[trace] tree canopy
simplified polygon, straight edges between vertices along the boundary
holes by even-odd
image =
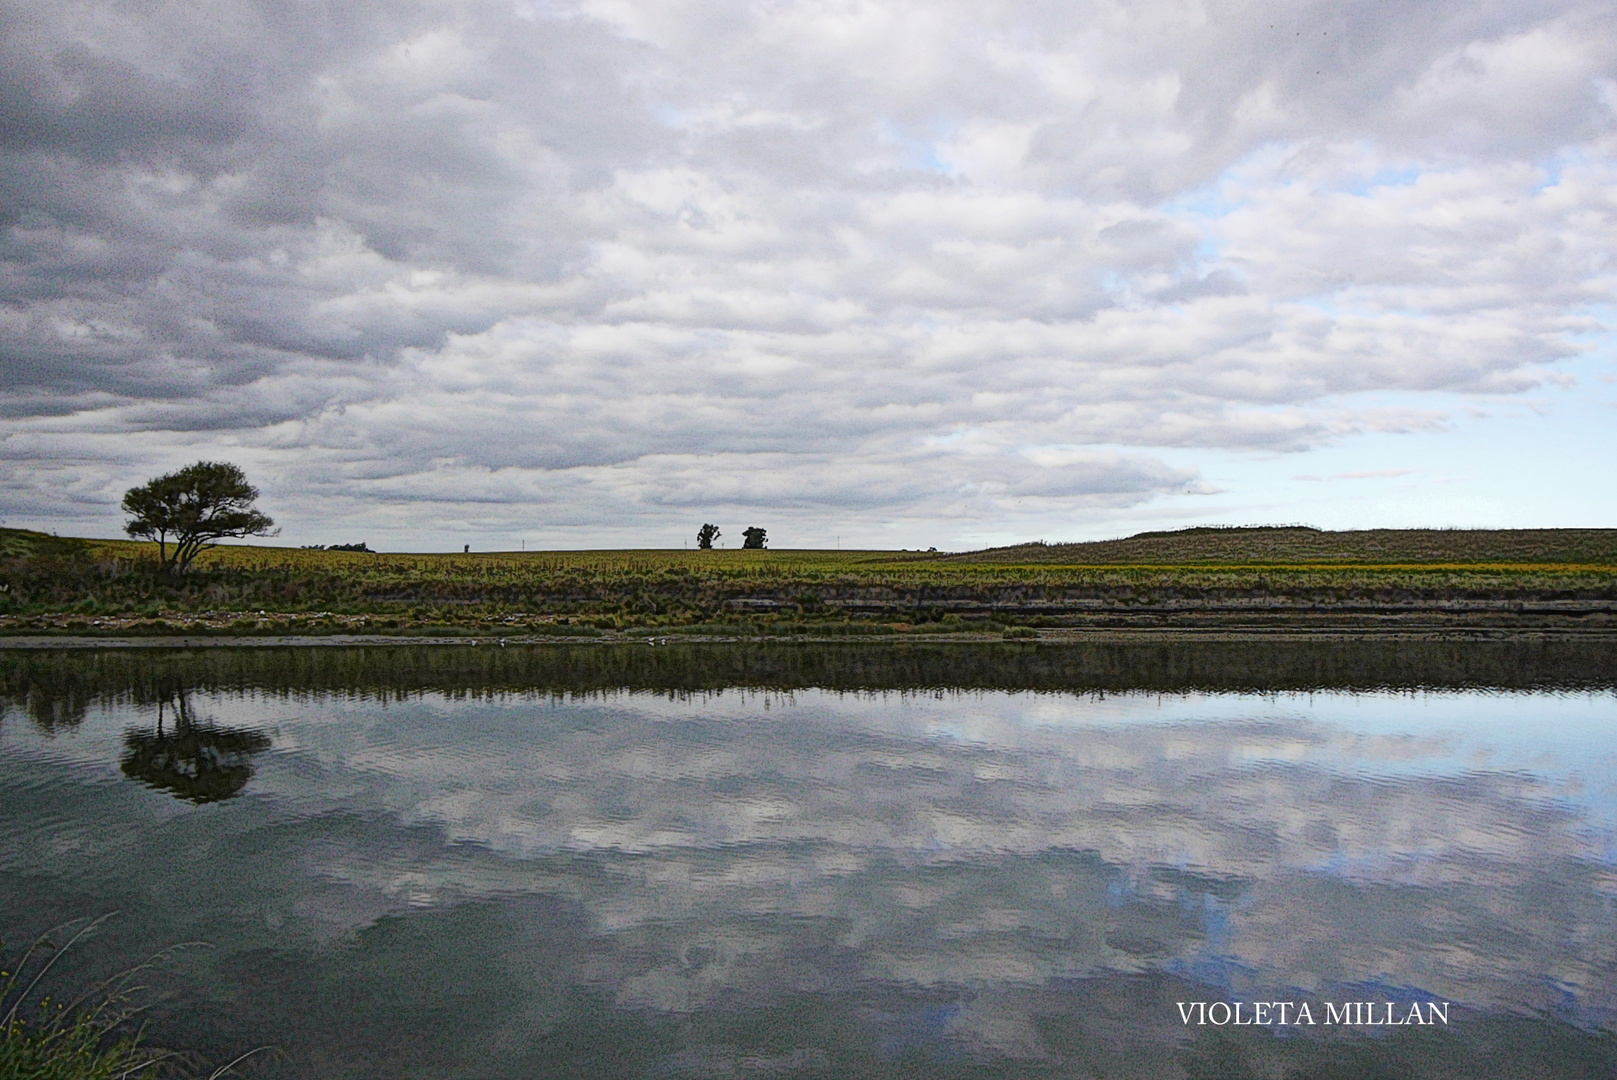
[[[759,527],[750,527],[743,531],[744,540],[743,549],[762,549],[766,548],[767,530]]]
[[[713,541],[721,535],[720,529],[715,525],[708,523],[704,523],[697,535],[699,549],[707,550],[713,548]]]
[[[260,492],[246,480],[244,472],[234,464],[202,461],[170,474],[163,475],[126,492],[121,506],[132,517],[124,527],[129,536],[157,541],[164,570],[183,574],[198,554],[219,539],[272,534],[273,520],[253,506]]]

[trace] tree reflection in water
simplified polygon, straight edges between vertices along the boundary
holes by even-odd
[[[254,774],[253,756],[269,748],[271,739],[258,730],[224,727],[193,718],[187,689],[176,685],[159,699],[156,729],[130,729],[124,735],[125,751],[120,764],[124,775],[179,798],[199,804],[226,800],[239,794]],[[172,728],[165,731],[165,711],[172,711]]]

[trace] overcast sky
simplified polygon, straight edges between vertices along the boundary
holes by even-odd
[[[1307,522],[1325,527],[1617,525],[1617,305],[1617,9],[1607,0],[1277,0],[1269,3],[640,0],[405,2],[0,0],[0,512],[8,524],[115,536],[125,488],[203,457],[244,466],[289,543],[360,541],[391,549],[675,546],[703,524],[768,527],[774,546],[973,547],[1026,539],[1088,539],[1207,522]]]

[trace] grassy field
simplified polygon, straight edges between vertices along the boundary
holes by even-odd
[[[1440,530],[1436,529],[1329,531],[1299,526],[1291,527],[1203,527],[1167,532],[1148,532],[1117,540],[1068,544],[1029,544],[947,557],[976,563],[989,562],[1081,565],[1243,563],[1286,564],[1407,564],[1412,563],[1617,565],[1617,529]]]
[[[1604,626],[1617,604],[1617,530],[1405,531],[1325,532],[1281,528],[1187,530],[1091,544],[1033,545],[962,554],[879,551],[646,550],[394,555],[224,544],[202,555],[192,573],[175,580],[157,573],[155,546],[131,541],[63,538],[0,528],[0,630],[72,629],[126,632],[182,626],[223,631],[407,631],[436,626],[515,627],[538,633],[814,624],[818,631],[926,628],[931,632],[1000,626],[1188,625],[1410,617],[1423,613],[1454,624],[1574,619],[1579,626]]]

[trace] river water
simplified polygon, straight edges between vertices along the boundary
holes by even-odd
[[[51,974],[71,988],[181,942],[150,975],[149,1039],[218,1061],[263,1044],[245,1074],[283,1077],[1481,1077],[1611,1077],[1617,1068],[1617,687],[1611,646],[1309,643],[1125,646],[576,646],[0,653],[0,929],[8,950],[64,921],[116,912]],[[1273,1002],[1262,1025],[1201,1022]]]

